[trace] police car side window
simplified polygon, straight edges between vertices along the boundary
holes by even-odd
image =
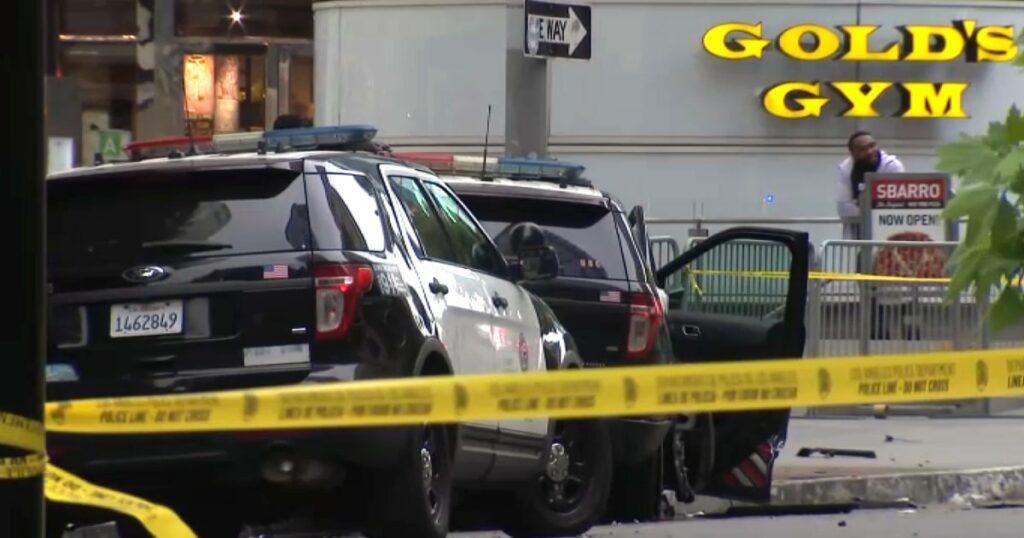
[[[401,176],[390,176],[389,180],[397,197],[401,202],[412,222],[426,256],[432,258],[453,262],[457,261],[444,230],[433,207],[427,197],[415,179]]]
[[[436,202],[440,212],[440,216],[450,237],[460,264],[479,270],[491,273],[497,274],[501,271],[500,255],[493,247],[485,234],[475,223],[468,213],[459,203],[455,197],[438,184],[431,182],[423,182]]]

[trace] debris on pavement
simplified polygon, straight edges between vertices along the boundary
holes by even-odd
[[[858,457],[870,459],[877,459],[876,451],[870,450],[842,449],[840,448],[811,448],[803,447],[797,452],[797,457],[807,458],[816,453],[820,453],[826,457],[830,458],[838,456],[851,457]]]

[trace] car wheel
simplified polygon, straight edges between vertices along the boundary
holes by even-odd
[[[598,522],[605,510],[610,492],[612,473],[611,443],[607,427],[601,420],[570,420],[557,422],[543,471],[517,494],[518,512],[514,514],[515,520],[504,530],[512,537],[577,536],[587,531]]]
[[[661,515],[663,463],[663,449],[661,445],[657,450],[642,461],[631,465],[620,465],[616,467],[612,484],[612,491],[609,503],[609,509],[606,520],[622,522],[647,522],[659,520]]]
[[[453,467],[450,435],[445,426],[429,425],[418,429],[413,436],[409,451],[402,459],[398,467],[377,478],[372,486],[373,496],[369,512],[369,519],[365,533],[372,538],[404,538],[413,536],[427,538],[444,538],[448,531],[451,512],[452,480]]]

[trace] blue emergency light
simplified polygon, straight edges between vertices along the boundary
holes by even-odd
[[[343,126],[331,126],[281,129],[266,131],[263,136],[267,148],[272,150],[303,149],[339,149],[369,142],[375,138],[377,131],[375,127],[367,125],[347,125]]]
[[[557,182],[562,185],[592,186],[591,182],[581,177],[585,169],[583,165],[555,160],[520,158],[499,158],[497,164],[497,175],[514,179],[524,179],[543,180]]]

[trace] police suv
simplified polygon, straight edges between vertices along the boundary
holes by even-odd
[[[555,277],[558,265],[550,246],[512,241],[518,262],[511,265],[453,191],[427,169],[373,153],[373,127],[351,126],[279,130],[253,134],[144,141],[129,146],[134,159],[52,174],[47,181],[48,213],[49,337],[46,386],[49,400],[185,393],[284,385],[423,376],[546,371],[582,366],[576,345],[546,303],[519,285]],[[539,418],[422,426],[116,436],[50,435],[48,450],[54,462],[99,483],[172,505],[203,536],[235,535],[240,519],[257,524],[316,505],[318,513],[358,516],[362,530],[375,537],[439,537],[447,534],[454,496],[465,491],[490,490],[514,495],[504,527],[515,536],[575,535],[586,531],[603,512],[611,481],[610,438],[603,421],[553,421]],[[257,495],[268,501],[254,509]]]
[[[431,168],[460,196],[512,264],[517,258],[512,240],[524,220],[536,225],[543,231],[538,241],[555,249],[559,265],[556,277],[523,283],[549,304],[577,342],[586,367],[630,366],[769,358],[791,358],[803,355],[809,248],[807,233],[760,228],[737,228],[714,234],[657,266],[642,206],[626,212],[618,198],[593,186],[579,164],[554,160],[483,159],[475,156],[425,152],[395,155]],[[648,521],[664,517],[661,493],[667,489],[686,502],[701,494],[751,501],[768,500],[773,463],[785,439],[788,410],[743,413],[722,413],[672,417],[635,417],[610,420],[616,468],[607,519]],[[770,280],[770,288],[749,289],[750,278],[715,274],[715,270],[766,270],[765,263],[786,276]],[[682,391],[671,396],[679,403],[696,396]]]

